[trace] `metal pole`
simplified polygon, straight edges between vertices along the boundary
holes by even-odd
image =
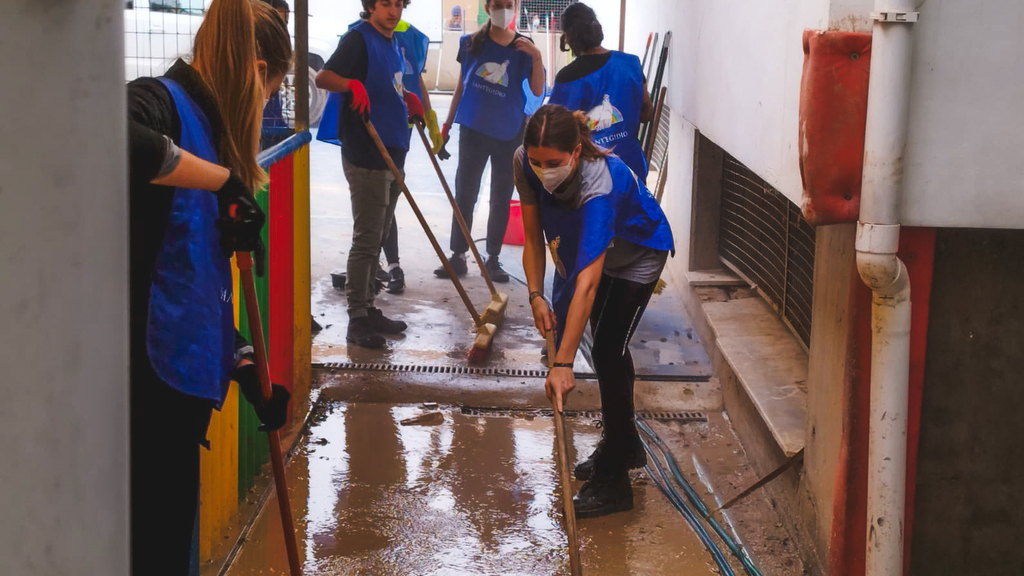
[[[309,87],[310,83],[309,72],[308,43],[308,0],[294,0],[295,4],[294,14],[295,20],[295,80],[296,84],[295,131],[307,130],[309,126]]]
[[[310,228],[310,165],[309,144],[296,152],[293,161],[293,289],[294,297],[293,334],[293,361],[292,372],[294,391],[303,404],[307,401],[311,378],[311,314],[310,271],[311,267]],[[309,130],[309,107],[310,89],[308,47],[308,0],[295,0],[294,8],[295,28],[296,70],[303,73],[295,75],[305,80],[296,84],[295,131]],[[304,410],[306,406],[299,405],[299,409]]]
[[[621,0],[620,11],[619,41],[618,46],[619,52],[624,51],[625,30],[626,10],[626,6],[627,0]]]

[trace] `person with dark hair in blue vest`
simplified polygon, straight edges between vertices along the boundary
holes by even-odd
[[[573,362],[587,322],[591,325],[593,363],[599,384],[603,424],[602,437],[594,453],[574,468],[577,479],[586,480],[573,500],[577,518],[593,517],[633,508],[633,497],[628,470],[645,466],[646,458],[635,423],[633,394],[635,373],[628,345],[652,295],[674,243],[670,225],[655,199],[623,160],[592,143],[587,115],[550,103],[537,110],[527,125],[523,147],[517,150],[513,164],[517,189],[521,198],[525,237],[523,260],[534,321],[542,335],[554,329],[557,348],[545,385],[546,394],[559,412],[563,410],[568,393],[575,388]],[[551,305],[544,299],[545,252],[550,251],[555,268]]]
[[[561,50],[566,51],[571,49],[576,58],[556,75],[549,102],[562,105],[571,110],[579,110],[586,113],[594,142],[602,147],[610,149],[628,165],[642,182],[646,182],[648,164],[639,141],[640,124],[653,118],[654,108],[649,97],[640,60],[634,55],[605,49],[601,45],[604,37],[602,27],[594,11],[584,3],[573,3],[564,9],[561,20],[562,26]]]
[[[315,78],[319,88],[344,94],[344,104],[340,108],[337,122],[343,168],[349,187],[353,218],[353,237],[348,259],[345,285],[349,319],[347,341],[360,347],[379,348],[386,344],[383,334],[399,334],[407,328],[406,322],[387,318],[374,304],[375,292],[374,287],[382,242],[392,222],[400,188],[364,124],[364,118],[368,117],[397,167],[403,169],[410,142],[409,119],[426,117],[420,98],[405,88],[403,81],[405,67],[395,32],[408,0],[362,0],[362,21],[344,35],[334,53]]]
[[[275,384],[270,401],[263,400],[251,346],[235,331],[231,255],[240,251],[254,251],[258,274],[263,268],[261,233],[266,217],[251,194],[267,177],[256,161],[262,108],[267,94],[276,91],[291,64],[292,50],[284,20],[270,6],[245,0],[213,0],[197,32],[190,64],[178,59],[161,77],[135,79],[127,87],[129,153],[130,413],[131,563],[133,574],[181,576],[189,573],[191,543],[199,505],[200,445],[209,448],[206,436],[213,409],[221,408],[233,379],[253,406],[265,429],[278,429],[287,422],[289,391]]]
[[[394,35],[401,53],[404,67],[403,82],[405,89],[420,98],[425,111],[424,121],[431,141],[432,151],[436,154],[442,148],[442,140],[436,113],[432,108],[429,95],[423,76],[425,71],[430,39],[417,28],[404,20],[400,20],[394,31]],[[386,273],[387,285],[385,289],[388,293],[399,294],[403,292],[405,287],[405,276],[400,264],[397,220],[393,217],[390,227],[386,230],[382,248],[388,265]],[[349,31],[361,24],[363,20],[350,24]],[[332,97],[328,105],[337,106],[337,99]]]
[[[520,10],[518,0],[489,0],[484,4],[490,20],[478,31],[461,39],[457,60],[462,65],[447,119],[442,128],[442,136],[446,142],[453,122],[460,123],[459,158],[455,187],[457,204],[468,226],[472,228],[474,208],[479,195],[482,175],[489,159],[491,167],[490,210],[486,234],[487,269],[494,282],[508,282],[510,276],[501,268],[498,260],[508,220],[509,205],[514,187],[511,168],[512,155],[521,142],[526,116],[527,95],[523,92],[526,81],[533,96],[542,96],[544,73],[541,54],[531,40],[513,31]],[[466,253],[469,247],[453,214],[450,243],[452,268],[459,276],[467,274]],[[443,266],[434,271],[439,278],[448,277]]]

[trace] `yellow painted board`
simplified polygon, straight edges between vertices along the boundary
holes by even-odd
[[[311,335],[310,330],[311,310],[310,299],[311,295],[310,200],[310,167],[309,144],[295,151],[293,161],[293,253],[294,278],[293,291],[294,297],[293,332],[292,336],[293,352],[292,381],[294,385],[293,398],[299,398],[300,402],[293,403],[293,409],[301,416],[307,408],[311,381]]]

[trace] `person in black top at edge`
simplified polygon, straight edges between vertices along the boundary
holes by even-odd
[[[344,173],[348,182],[354,223],[352,245],[348,256],[345,286],[349,319],[347,341],[360,347],[377,348],[385,345],[383,334],[399,334],[407,328],[406,322],[389,319],[374,305],[375,295],[374,285],[379,265],[378,257],[384,236],[390,228],[400,191],[398,184],[364,125],[364,118],[369,118],[398,169],[402,171],[410,142],[409,119],[424,117],[424,109],[419,97],[403,88],[402,77],[406,68],[393,33],[409,0],[362,0],[362,20],[342,37],[336,50],[315,78],[317,87],[334,92],[342,92],[348,105],[339,106],[338,129]]]
[[[130,423],[131,563],[133,575],[182,576],[189,573],[192,539],[199,505],[199,446],[210,447],[205,438],[212,411],[223,403],[231,379],[236,380],[267,430],[281,428],[287,419],[288,390],[275,384],[270,401],[263,401],[249,345],[234,331],[230,255],[236,251],[256,251],[257,272],[263,270],[260,234],[265,218],[250,192],[266,179],[255,161],[265,94],[276,89],[290,65],[292,53],[286,25],[272,7],[247,0],[214,0],[196,35],[191,65],[179,60],[160,78],[138,78],[128,85],[130,284]]]

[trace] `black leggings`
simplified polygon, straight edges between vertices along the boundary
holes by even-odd
[[[628,444],[637,434],[634,421],[634,388],[635,370],[628,344],[649,302],[657,282],[642,284],[623,279],[602,275],[590,315],[591,332],[593,340],[591,355],[599,384],[605,440],[612,446]]]
[[[200,446],[204,441],[213,406],[212,401],[184,394],[170,387],[155,374],[147,360],[140,360],[132,366],[130,411],[131,561],[133,575],[160,576],[181,576],[189,573],[193,537],[199,502]]]
[[[393,217],[391,225],[389,229],[385,231],[384,239],[382,243],[382,247],[386,260],[389,265],[399,263],[398,234],[397,218]]]

